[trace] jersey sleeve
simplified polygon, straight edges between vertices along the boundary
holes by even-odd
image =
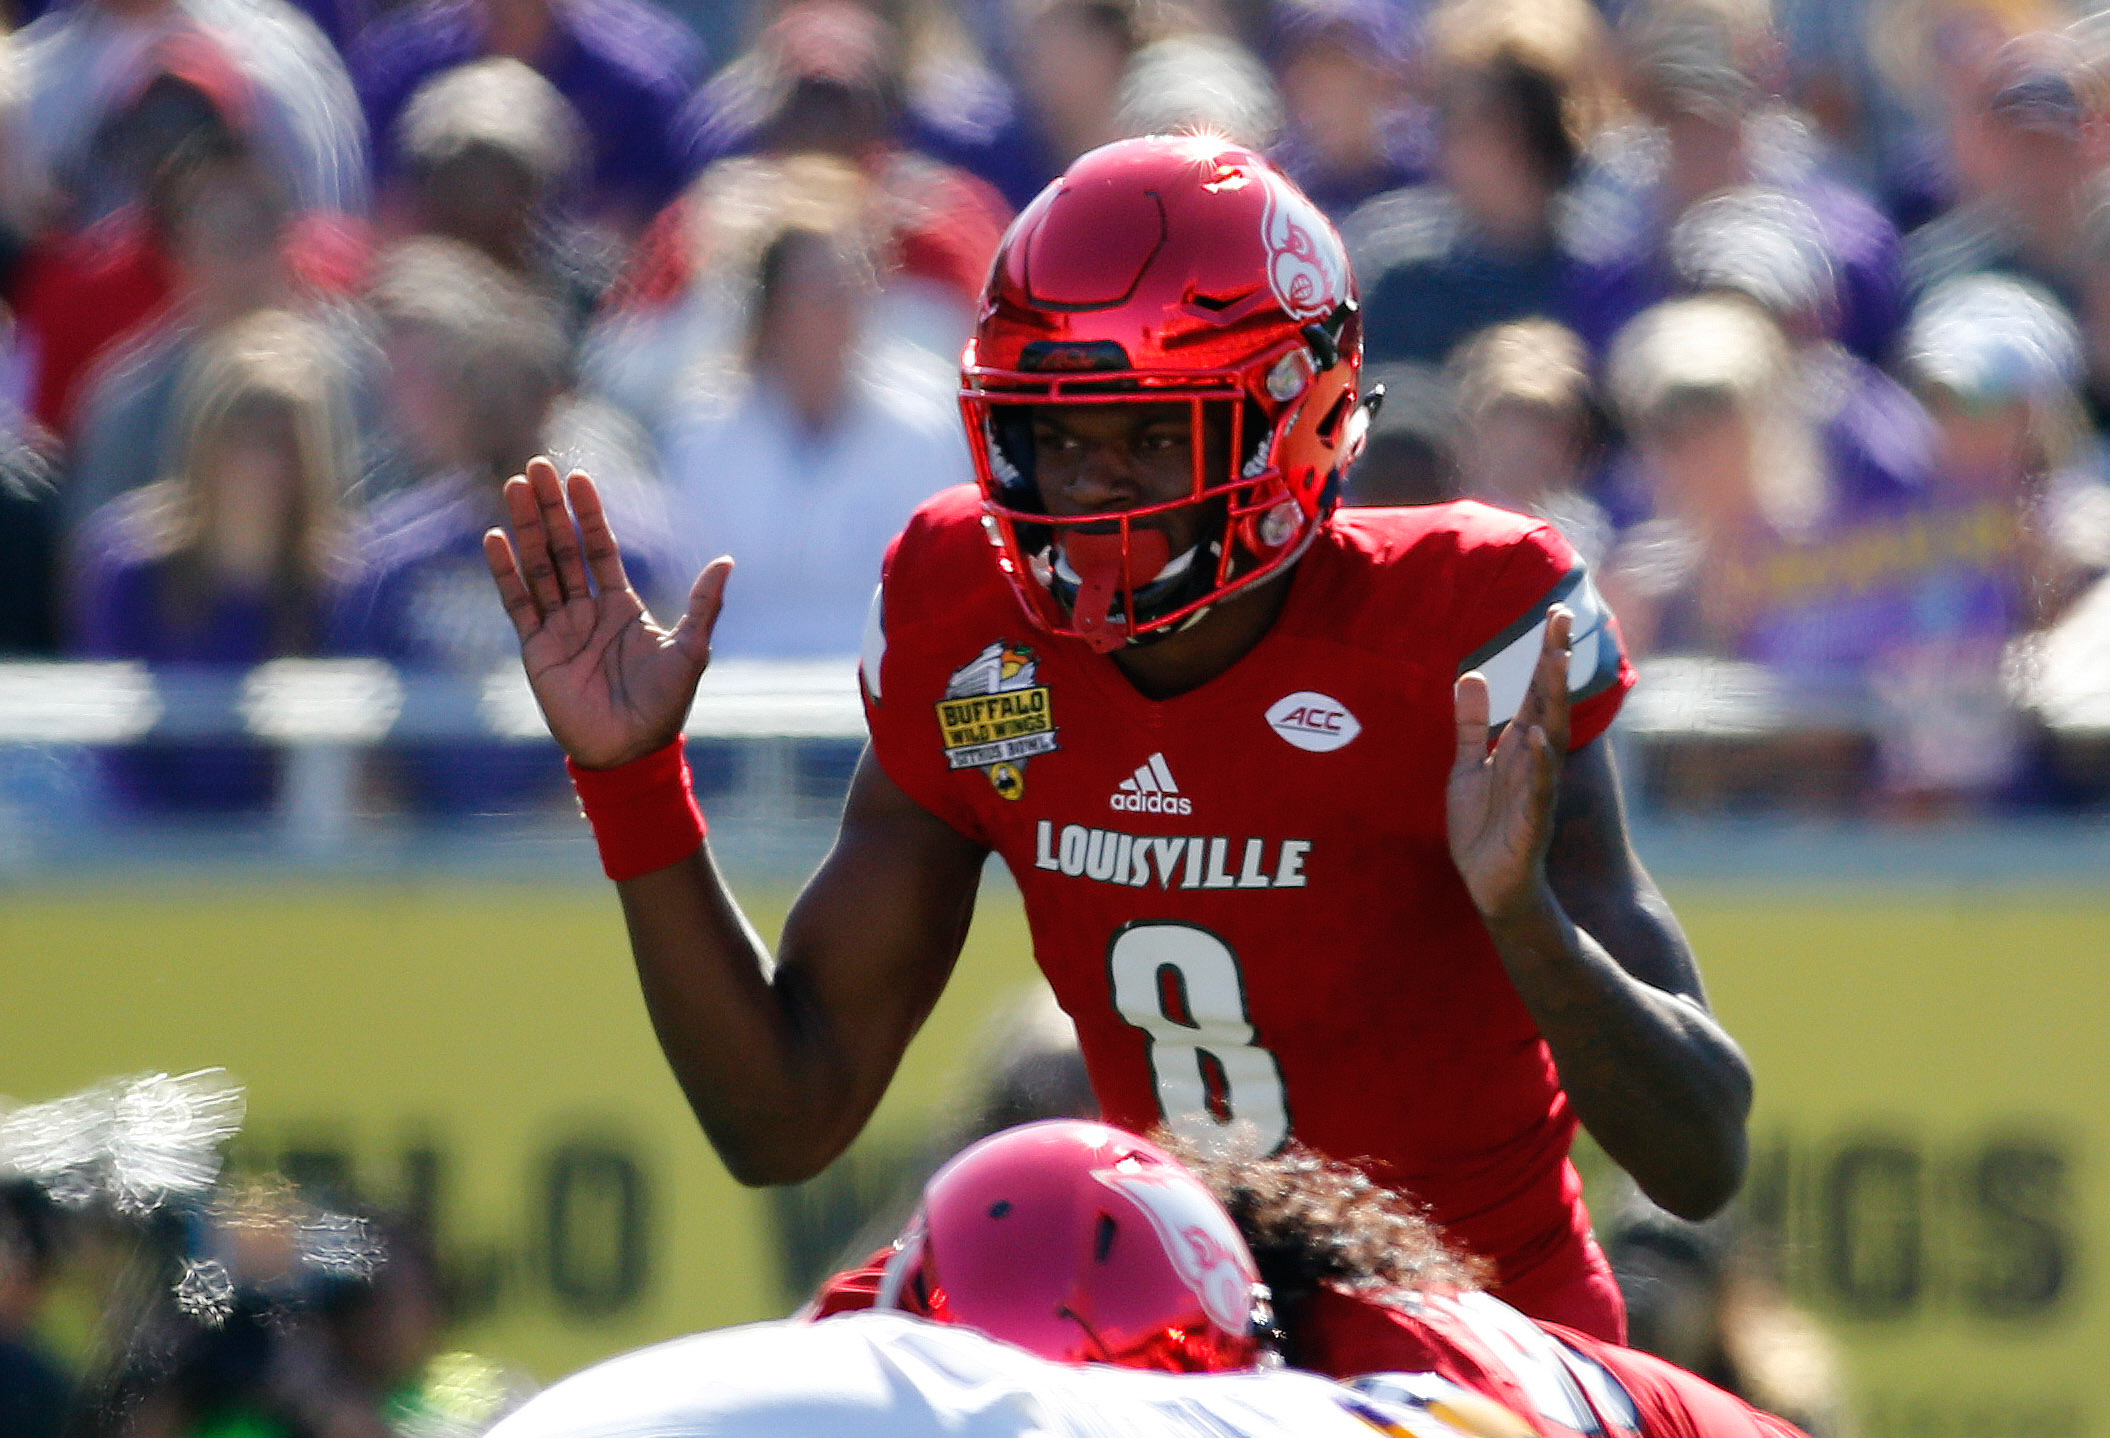
[[[933,729],[938,686],[918,681],[930,678],[919,667],[928,657],[917,652],[911,633],[906,644],[892,644],[893,633],[908,626],[889,626],[890,598],[908,582],[904,574],[913,567],[902,552],[915,542],[917,521],[891,544],[866,622],[859,665],[860,685],[872,754],[889,779],[919,804],[975,843],[993,847],[972,807],[963,802],[942,758],[943,749]]]
[[[1565,605],[1573,614],[1569,679],[1571,753],[1591,743],[1608,729],[1636,678],[1615,618],[1597,591],[1583,558],[1550,525],[1538,525],[1513,538],[1460,621],[1467,649],[1456,670],[1459,676],[1477,670],[1488,680],[1491,724],[1497,731],[1514,717],[1527,693],[1544,638],[1547,617],[1554,604]]]

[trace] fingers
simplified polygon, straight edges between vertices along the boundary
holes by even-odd
[[[1550,820],[1556,801],[1560,769],[1560,751],[1556,750],[1553,738],[1544,728],[1535,726],[1530,731],[1528,738],[1529,777],[1533,812],[1541,817],[1541,823]]]
[[[1555,605],[1549,614],[1544,647],[1534,687],[1543,692],[1538,725],[1543,728],[1557,758],[1566,754],[1569,739],[1570,707],[1569,673],[1572,650],[1573,613],[1564,606]]]
[[[544,615],[562,605],[564,596],[549,549],[540,509],[528,480],[520,475],[506,481],[503,497],[517,555],[519,572],[538,610]]]
[[[483,540],[485,555],[505,608],[523,643],[541,627],[541,611],[523,581],[515,552],[504,531],[494,528],[485,533]]]
[[[675,642],[699,665],[708,662],[711,640],[734,565],[732,557],[722,555],[708,563],[693,584],[686,611],[673,632]]]
[[[582,597],[590,592],[581,544],[555,465],[544,455],[529,460],[525,476],[534,496],[558,583],[566,598]]]
[[[1573,615],[1565,606],[1556,605],[1550,608],[1542,633],[1541,650],[1533,669],[1532,678],[1514,716],[1513,725],[1520,728],[1545,727],[1551,732],[1557,725],[1565,736],[1567,692],[1568,637],[1572,629]]]
[[[1454,717],[1456,732],[1453,772],[1477,767],[1487,761],[1490,702],[1487,680],[1475,670],[1459,678],[1454,687]]]
[[[582,540],[585,563],[597,591],[602,593],[619,592],[629,587],[619,547],[610,527],[596,486],[584,472],[574,470],[568,477],[566,489]]]

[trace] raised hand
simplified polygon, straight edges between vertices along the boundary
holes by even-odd
[[[1544,894],[1544,860],[1552,837],[1555,803],[1569,739],[1568,669],[1573,616],[1564,606],[1549,611],[1541,654],[1524,700],[1490,752],[1486,741],[1491,707],[1486,679],[1476,671],[1458,679],[1454,692],[1456,747],[1447,788],[1448,837],[1452,858],[1482,916],[1494,921],[1537,902]]]
[[[552,461],[539,456],[505,485],[504,496],[512,537],[495,527],[484,535],[484,550],[502,600],[521,640],[522,658],[533,692],[557,741],[577,764],[590,768],[610,768],[661,748],[679,733],[710,654],[710,642],[733,562],[722,556],[706,566],[691,588],[686,612],[670,630],[655,623],[629,582],[595,485],[577,470],[562,484]]]

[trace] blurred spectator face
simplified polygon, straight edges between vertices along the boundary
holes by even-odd
[[[1021,27],[1017,61],[1020,87],[1065,166],[1083,152],[1116,138],[1115,120],[1122,78],[1136,47],[1135,37],[1119,6],[1056,2],[1038,6]]]
[[[1544,78],[1532,79],[1520,66],[1458,74],[1442,89],[1440,163],[1444,180],[1479,226],[1497,240],[1516,246],[1542,244],[1550,228],[1550,207],[1564,177],[1556,168],[1548,124],[1557,132],[1561,124],[1558,98]]]
[[[231,148],[208,155],[170,187],[164,224],[192,314],[209,325],[270,303],[284,291],[288,275],[280,252],[289,218],[285,198],[258,160],[246,151]]]
[[[167,71],[155,76],[130,106],[112,115],[95,139],[97,181],[113,188],[112,201],[140,198],[151,179],[188,140],[203,134],[232,134],[232,126],[216,101],[199,85]]]
[[[1635,444],[1658,509],[1713,544],[1756,545],[1806,534],[1824,519],[1831,502],[1820,436],[1808,412],[1796,402],[1794,353],[1777,323],[1743,298],[1709,295],[1665,301],[1635,319],[1616,339],[1607,369],[1607,391]]]
[[[1966,395],[1945,389],[1923,390],[1922,398],[1935,421],[1940,435],[1937,473],[1951,484],[2005,491],[2026,475],[2030,460],[2032,429],[2031,408],[2023,400],[1994,401]]]
[[[1399,104],[1400,78],[1366,47],[1355,46],[1350,35],[1338,31],[1321,35],[1291,52],[1280,66],[1279,83],[1293,126],[1328,170],[1350,173],[1381,158],[1381,120]]]
[[[777,239],[762,259],[752,350],[755,372],[781,388],[805,426],[816,433],[829,429],[841,410],[848,384],[850,359],[858,343],[869,288],[847,244],[816,232],[795,230]]]
[[[1579,487],[1579,468],[1585,451],[1586,435],[1574,418],[1551,406],[1508,400],[1488,407],[1468,420],[1459,448],[1460,483],[1465,494],[1514,507],[1524,507],[1548,494],[1569,491]]]
[[[771,25],[762,43],[787,83],[786,91],[764,127],[763,149],[772,154],[824,153],[857,159],[889,137],[893,110],[889,95],[898,92],[897,59],[898,39],[875,12],[846,0],[804,0],[787,8]]]
[[[530,269],[535,255],[537,227],[551,201],[571,191],[587,148],[577,112],[547,79],[516,59],[486,58],[440,73],[414,93],[397,125],[396,144],[409,177],[419,228],[465,243],[511,271]]]
[[[1515,508],[1530,509],[1549,497],[1578,490],[1592,437],[1591,392],[1588,356],[1580,339],[1566,328],[1547,320],[1525,320],[1488,328],[1460,347],[1450,364],[1462,416],[1457,465],[1465,494]]]
[[[1979,121],[1985,158],[1998,190],[2017,197],[2028,210],[2071,206],[2093,168],[2092,122],[2071,76],[2051,67],[1998,64],[1988,82],[1989,94]]]
[[[1669,144],[1669,178],[1673,194],[1686,205],[1738,185],[1744,177],[1741,122],[1710,114],[1668,110],[1658,118]]]
[[[888,109],[877,88],[821,79],[802,79],[795,83],[766,126],[763,147],[770,154],[823,154],[859,161],[888,137]]]
[[[2083,368],[2081,333],[2069,315],[2048,293],[2016,279],[1985,273],[1942,284],[1924,298],[1908,326],[1904,340],[1905,368],[1940,428],[1937,477],[1952,490],[1986,498],[2021,497],[2041,478],[2073,462],[2085,426],[2076,392]]]
[[[437,165],[417,178],[417,204],[425,230],[467,243],[510,269],[524,268],[531,253],[541,193],[536,175],[513,156],[494,147],[478,145]]]
[[[288,406],[260,397],[232,410],[219,432],[201,437],[194,474],[208,490],[206,502],[210,520],[207,530],[208,562],[223,575],[235,581],[261,582],[275,573],[299,528],[305,488],[305,472],[295,417]]]
[[[517,471],[542,445],[542,429],[566,382],[568,353],[562,326],[551,307],[486,256],[455,240],[421,238],[400,243],[381,258],[371,299],[381,319],[388,421],[415,462],[429,475],[460,470],[481,477],[500,477]]]
[[[417,463],[428,472],[470,466],[473,459],[467,424],[453,395],[462,364],[454,338],[426,325],[411,323],[392,325],[383,343],[387,408],[390,423]]]
[[[1753,73],[1772,44],[1759,16],[1732,14],[1737,7],[1708,5],[1697,0],[1665,0],[1655,7],[1636,7],[1640,18],[1626,26],[1622,35],[1633,97],[1644,114],[1662,129],[1669,146],[1667,180],[1677,210],[1743,181],[1743,124],[1764,96]]]
[[[180,404],[184,437],[179,472],[185,508],[194,516],[197,552],[204,568],[223,581],[254,590],[285,576],[316,571],[339,491],[336,412],[342,378],[312,324],[286,312],[265,310],[222,330],[200,347],[185,374]]]
[[[1709,394],[1675,398],[1666,403],[1635,432],[1641,459],[1662,509],[1710,533],[1730,538],[1752,519],[1754,428],[1742,408],[1724,397]]]

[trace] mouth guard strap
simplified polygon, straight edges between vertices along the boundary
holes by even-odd
[[[1157,577],[1171,558],[1170,538],[1155,529],[1124,527],[1127,532],[1070,532],[1062,541],[1063,556],[1080,581],[1071,616],[1084,640],[1097,652],[1107,653],[1124,646],[1134,629],[1133,593]],[[1110,613],[1116,593],[1125,588],[1128,593],[1122,620],[1114,620]]]

